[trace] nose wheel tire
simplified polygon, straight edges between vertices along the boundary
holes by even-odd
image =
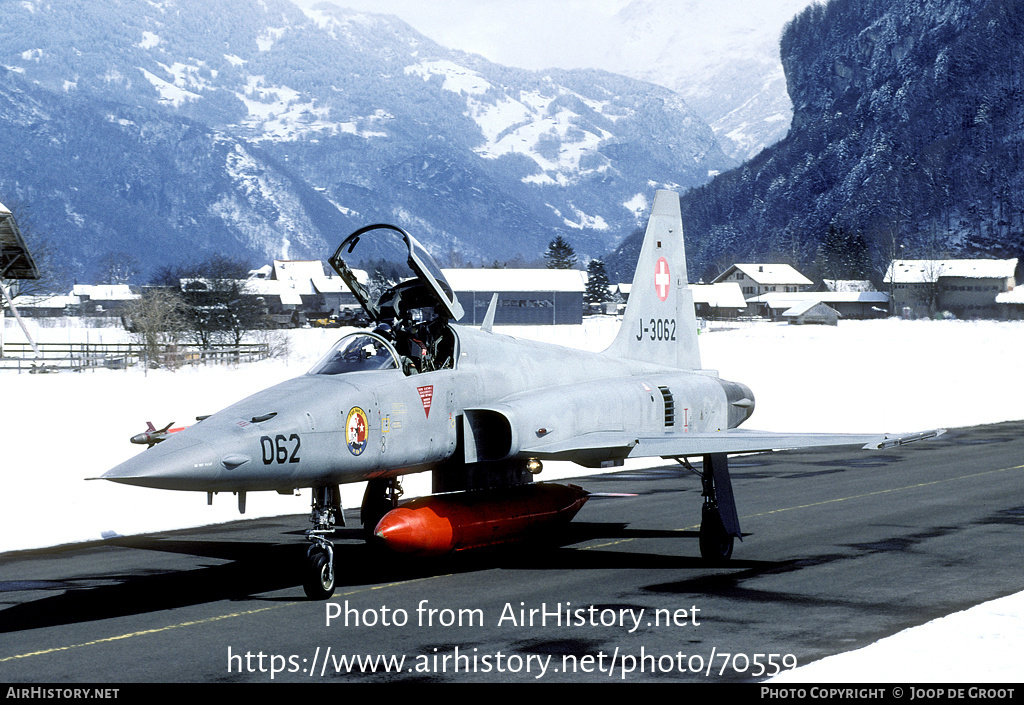
[[[314,546],[308,552],[306,573],[303,586],[306,596],[315,600],[322,600],[330,598],[334,594],[335,584],[335,578],[333,564],[333,557],[324,549]]]

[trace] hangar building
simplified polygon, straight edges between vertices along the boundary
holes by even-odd
[[[582,324],[587,273],[581,270],[559,269],[444,269],[442,272],[465,310],[465,316],[457,322],[469,325],[480,325],[483,321],[493,294],[498,294],[494,325],[545,325]]]

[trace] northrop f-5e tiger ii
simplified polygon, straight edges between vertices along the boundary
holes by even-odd
[[[336,571],[331,535],[337,522],[344,523],[338,486],[345,483],[367,482],[360,515],[367,538],[399,553],[426,556],[513,541],[572,518],[588,497],[580,487],[532,481],[545,460],[569,460],[589,468],[619,466],[626,458],[661,457],[689,465],[689,458],[700,458],[703,495],[699,544],[701,556],[713,562],[729,560],[740,529],[726,455],[807,446],[857,444],[880,449],[936,435],[939,430],[895,439],[880,435],[767,433],[737,429],[755,410],[751,389],[702,368],[692,294],[688,285],[678,194],[657,191],[620,330],[608,349],[594,353],[512,338],[492,331],[495,299],[480,329],[456,325],[464,311],[436,263],[408,232],[390,224],[369,225],[347,236],[329,261],[361,303],[375,327],[345,336],[307,374],[259,392],[182,430],[146,434],[147,449],[101,476],[115,482],[172,490],[236,493],[243,512],[246,492],[312,490],[311,528],[303,583],[307,596],[322,600],[334,594]],[[400,282],[375,296],[354,276],[353,266],[387,257],[409,270]],[[432,472],[433,495],[398,504],[402,475]]]

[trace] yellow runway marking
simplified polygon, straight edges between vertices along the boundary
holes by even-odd
[[[199,620],[188,621],[147,630],[137,631],[76,644],[57,647],[0,658],[0,663],[25,658],[102,644],[184,628],[199,626],[233,618],[247,616],[304,603],[300,602],[290,602],[283,604],[252,610],[231,613]],[[836,498],[808,504],[772,510],[742,517],[746,519],[797,510],[917,488],[1016,470],[1024,469],[1023,465],[987,471],[882,490],[846,497]],[[344,597],[368,591],[376,590],[448,576],[431,576],[431,577],[376,586],[372,586],[338,594]],[[582,547],[581,551],[611,546],[636,540],[631,538],[601,544]],[[676,531],[689,531],[699,529],[699,524],[675,530]]]
[[[254,610],[226,614],[201,620],[194,620],[152,629],[133,632],[77,644],[57,647],[6,657],[0,658],[0,663],[13,660],[63,651],[117,641],[147,635],[155,634],[181,628],[211,623],[232,618],[251,615],[293,605],[299,603],[287,603],[283,604]]]
[[[187,621],[162,627],[128,633],[94,640],[77,644],[62,646],[0,658],[0,663],[26,658],[118,641],[132,638],[160,633],[178,629],[203,625],[234,618],[248,616],[305,603],[300,601],[295,601],[267,607],[215,616],[204,619]],[[345,597],[364,592],[413,583],[423,580],[448,576],[431,576],[431,578],[421,578],[376,586],[367,587],[339,594],[336,596]]]
[[[924,482],[906,486],[875,491],[858,495],[836,498],[808,504],[772,510],[746,516],[742,518],[752,518],[790,511],[820,506],[890,493],[913,489],[955,481],[967,479],[1014,470],[1024,469],[1024,464],[1012,467],[969,474],[938,480]]]
[[[755,514],[745,515],[739,518],[747,519],[830,504],[918,488],[960,480],[969,479],[986,475],[1024,469],[1024,465],[1010,467],[968,474],[944,479],[925,482],[900,487],[881,490],[862,494],[830,499],[808,504],[771,510]],[[634,537],[583,547],[579,550],[588,550],[606,547],[634,541]],[[672,529],[677,532],[699,530],[699,523],[687,527]]]

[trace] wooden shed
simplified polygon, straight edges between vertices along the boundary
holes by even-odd
[[[840,314],[833,308],[819,301],[808,301],[787,310],[781,315],[792,324],[802,325],[806,324],[837,325]]]

